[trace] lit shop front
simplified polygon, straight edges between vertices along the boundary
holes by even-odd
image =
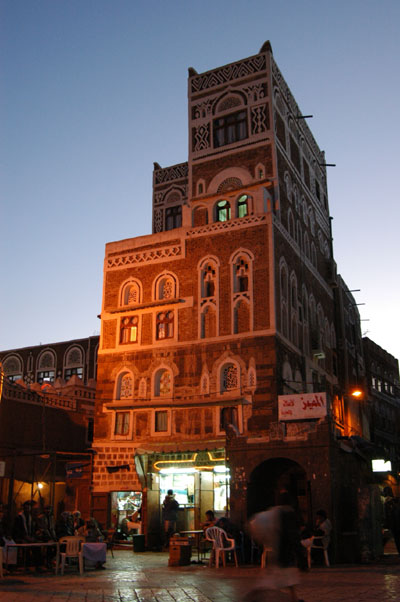
[[[161,517],[162,504],[168,490],[172,489],[180,506],[177,526],[177,530],[189,530],[197,528],[204,519],[205,511],[212,509],[217,516],[224,516],[229,510],[230,480],[229,470],[225,463],[225,450],[218,450],[168,454],[152,454],[149,458],[149,473],[152,494],[148,499],[148,510],[154,521],[155,512]]]

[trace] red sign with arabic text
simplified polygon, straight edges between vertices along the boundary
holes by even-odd
[[[279,414],[279,420],[283,421],[311,419],[315,419],[323,417],[327,415],[327,411],[326,392],[319,392],[317,393],[310,393],[287,395],[278,396]]]

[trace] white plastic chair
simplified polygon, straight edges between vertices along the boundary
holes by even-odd
[[[311,553],[312,549],[320,549],[323,553],[325,565],[327,567],[331,566],[330,565],[328,553],[328,549],[330,541],[329,539],[325,544],[318,545],[314,545],[314,539],[319,539],[320,542],[322,540],[318,537],[314,537],[314,536],[303,542],[303,544],[307,550],[307,560],[308,568],[311,569]]]
[[[82,545],[85,541],[84,537],[67,536],[59,539],[59,544],[65,544],[66,548],[64,552],[60,552],[61,562],[61,575],[63,575],[66,561],[67,558],[78,558],[80,576],[83,576],[83,556]]]
[[[209,564],[211,566],[213,553],[214,555],[216,568],[219,568],[219,559],[222,555],[223,566],[226,566],[226,552],[232,552],[235,560],[235,566],[238,567],[238,563],[235,545],[235,540],[228,537],[227,533],[223,529],[214,526],[205,530],[205,538],[213,543],[212,553],[211,554]]]

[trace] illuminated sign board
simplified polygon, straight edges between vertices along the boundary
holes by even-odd
[[[326,392],[319,392],[317,393],[313,393],[295,394],[278,396],[279,418],[280,421],[302,420],[313,419],[318,419],[327,415],[327,409]]]

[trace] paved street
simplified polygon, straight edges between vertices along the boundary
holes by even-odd
[[[179,567],[168,567],[168,554],[147,552],[136,555],[129,550],[115,550],[113,558],[108,554],[106,571],[87,570],[82,578],[77,571],[70,569],[63,577],[48,573],[41,575],[18,573],[6,576],[0,585],[0,602],[131,602],[243,602],[247,592],[257,584],[257,579],[266,574],[257,567],[229,567],[216,570],[203,565],[194,565]],[[307,602],[387,602],[400,600],[400,558],[395,555],[386,556],[381,562],[372,565],[352,566],[334,566],[330,568],[314,568],[302,576],[302,582],[298,589],[300,597]],[[257,601],[288,602],[288,596],[278,592],[265,592]]]

